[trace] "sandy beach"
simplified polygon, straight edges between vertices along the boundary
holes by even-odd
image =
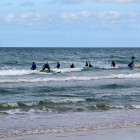
[[[0,140],[47,140],[45,139],[52,140],[140,140],[140,127],[132,127],[130,128],[126,128],[108,129],[99,130],[87,131],[72,132],[62,133],[55,133],[47,134],[33,135],[19,136],[17,137],[3,138]]]

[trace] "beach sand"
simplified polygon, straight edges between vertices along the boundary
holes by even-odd
[[[43,134],[35,135],[30,135],[14,137],[7,138],[3,138],[0,140],[140,140],[140,126],[138,127],[125,128],[107,129],[98,130],[86,131],[73,132],[59,133]]]

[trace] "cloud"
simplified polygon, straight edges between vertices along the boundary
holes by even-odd
[[[35,26],[39,25],[40,28],[46,27],[46,25],[53,28],[62,28],[66,27],[74,29],[74,27],[78,29],[79,28],[90,28],[92,29],[97,27],[114,28],[120,28],[124,27],[125,28],[137,27],[137,29],[140,22],[140,14],[136,12],[131,13],[127,13],[116,11],[103,11],[97,12],[85,10],[84,10],[80,12],[61,12],[54,14],[40,13],[32,12],[17,14],[12,13],[10,14],[0,15],[0,23],[2,23],[6,25],[18,25]]]
[[[15,18],[15,14],[7,14],[9,15],[5,16],[5,18],[4,18],[6,22],[12,22],[14,19]]]
[[[106,11],[96,12],[85,10],[78,13],[72,13],[64,12],[59,14],[59,18],[64,22],[69,25],[77,25],[77,28],[81,27],[85,28],[96,29],[96,27],[105,28],[112,28],[116,29],[120,28],[120,29],[124,28],[126,29],[134,27],[134,28],[139,26],[138,25],[140,22],[140,14],[138,13],[123,13],[116,11]]]
[[[34,3],[29,1],[26,1],[22,3],[21,6],[34,6],[35,4]]]
[[[47,14],[38,13],[32,12],[28,12],[30,13],[15,14],[10,14],[0,16],[2,17],[1,19],[3,23],[7,23],[11,24],[9,23],[22,24],[28,25],[32,26],[30,25],[35,25],[41,23],[41,22],[46,20],[46,21],[50,22],[50,21]]]
[[[89,19],[87,20],[91,19],[89,20],[102,19],[107,19],[109,20],[119,18],[121,17],[121,13],[116,11],[108,11],[96,12],[92,12],[85,10],[83,11],[82,11],[78,13],[68,13],[64,12],[59,15],[59,17],[65,21],[81,20],[85,20]]]
[[[102,3],[108,2],[115,3],[113,2],[118,3],[125,3],[134,2],[138,2],[138,0],[52,0],[53,2],[64,3],[78,3],[91,2],[104,2]]]

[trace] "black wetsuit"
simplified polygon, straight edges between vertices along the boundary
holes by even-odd
[[[87,61],[85,66],[88,66],[88,62]]]
[[[94,67],[90,64],[89,62],[89,67]]]
[[[74,64],[73,63],[70,67],[70,68],[74,68]]]
[[[116,62],[112,61],[112,65],[111,66],[115,67],[115,63]]]

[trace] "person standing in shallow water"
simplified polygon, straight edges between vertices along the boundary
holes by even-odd
[[[55,68],[59,69],[60,68],[60,64],[58,60],[57,62],[57,66]]]
[[[90,64],[89,62],[89,67],[94,67]]]
[[[32,64],[31,70],[35,70],[36,69],[36,65],[33,61]]]
[[[50,73],[50,67],[47,61],[42,68],[42,72],[47,68]]]
[[[131,59],[135,59],[135,57],[133,55]]]
[[[134,67],[134,61],[132,60],[133,61],[129,63],[128,66],[129,67]]]
[[[87,61],[85,66],[88,66],[88,62]]]
[[[74,64],[72,63],[70,67],[71,68],[75,68]]]
[[[115,61],[113,59],[111,66],[114,67],[115,67]]]

